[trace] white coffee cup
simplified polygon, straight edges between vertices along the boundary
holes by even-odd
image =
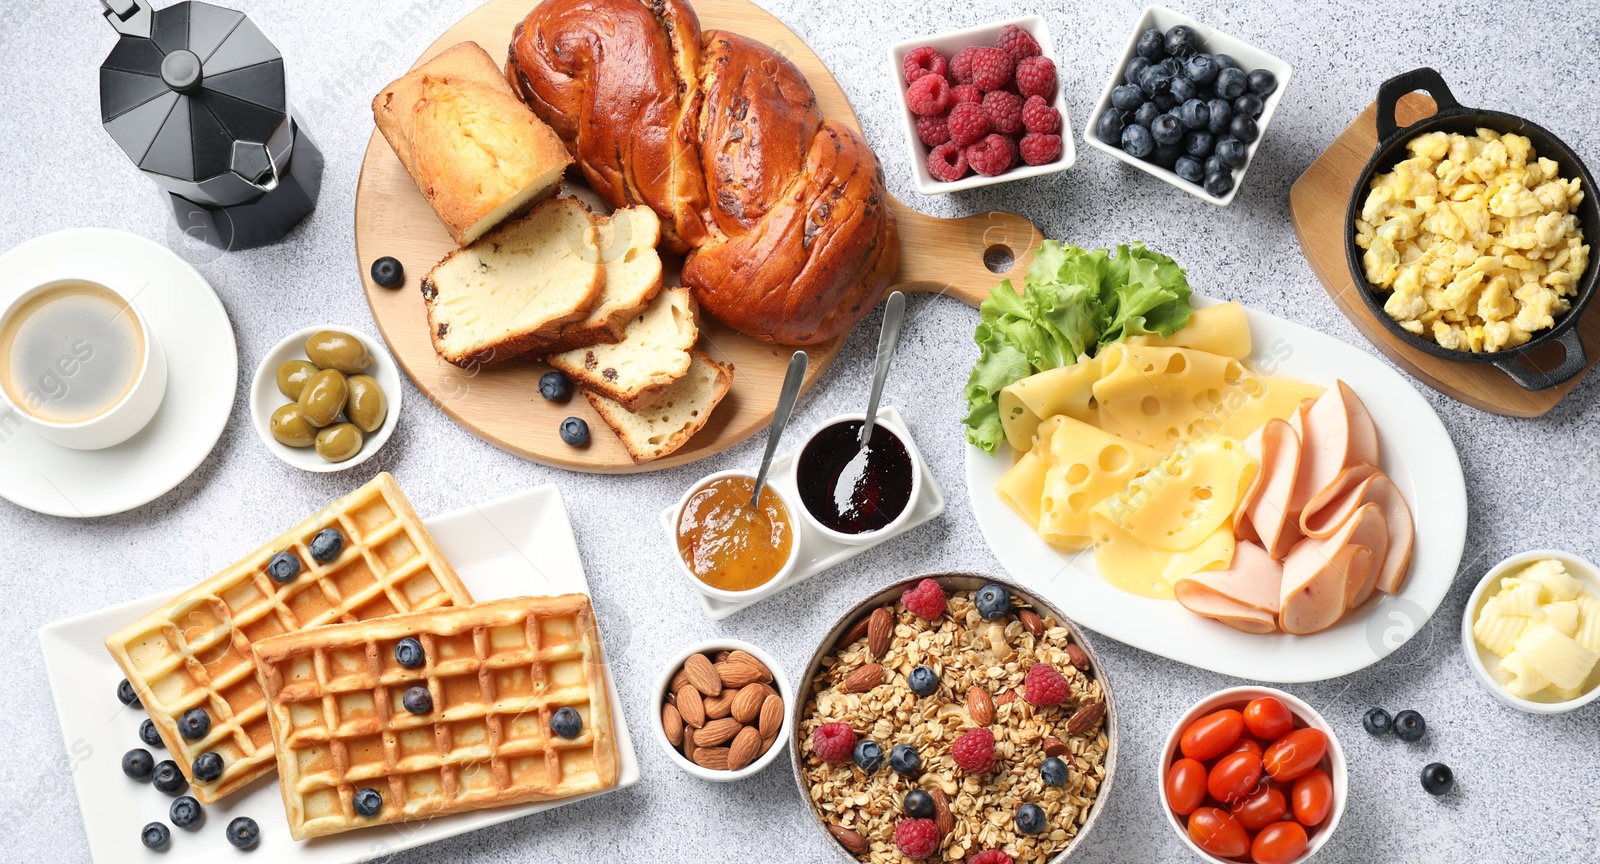
[[[104,449],[121,443],[145,428],[164,399],[167,383],[167,366],[164,351],[129,293],[102,278],[56,278],[23,291],[0,308],[0,392],[0,401],[10,408],[17,420],[45,439],[64,447],[82,450]],[[27,398],[14,394],[11,352],[16,341],[22,337],[13,332],[13,316],[40,314],[33,301],[45,293],[76,294],[68,288],[85,285],[83,293],[93,295],[96,288],[116,297],[138,330],[137,370],[116,402],[82,419],[42,416],[37,389],[29,389]],[[22,374],[52,396],[67,392],[94,356],[94,346],[81,339],[76,344],[82,351],[64,350],[44,368],[28,370]],[[126,376],[119,375],[117,381],[127,381]]]

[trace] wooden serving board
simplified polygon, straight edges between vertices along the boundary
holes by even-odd
[[[1346,255],[1346,209],[1350,196],[1377,144],[1376,104],[1368,107],[1295,182],[1289,196],[1291,216],[1303,254],[1335,303],[1378,350],[1423,382],[1450,397],[1484,411],[1508,416],[1535,417],[1549,412],[1600,360],[1600,312],[1587,309],[1578,327],[1590,365],[1583,372],[1564,383],[1539,392],[1526,391],[1490,363],[1456,361],[1429,355],[1404,343],[1386,328],[1359,294],[1349,271]],[[1434,100],[1417,92],[1402,97],[1396,108],[1397,125],[1405,127],[1435,113]],[[1561,365],[1563,350],[1554,344],[1518,359],[1521,363],[1535,370],[1549,370]]]
[[[580,395],[567,403],[549,403],[538,395],[537,381],[549,367],[533,360],[514,360],[476,370],[462,370],[435,357],[419,288],[422,277],[455,245],[380,133],[373,130],[358,183],[355,220],[356,251],[363,282],[375,320],[392,353],[423,394],[463,426],[498,447],[543,464],[588,472],[627,473],[664,469],[707,457],[737,444],[769,425],[791,349],[769,345],[706,320],[700,347],[735,367],[734,385],[705,428],[680,450],[662,459],[636,466],[614,435]],[[1042,237],[1033,223],[1013,213],[997,212],[944,220],[918,213],[890,197],[901,239],[901,261],[896,281],[901,290],[950,294],[975,307],[1001,277],[1019,279]],[[734,31],[774,46],[802,71],[816,92],[823,115],[860,127],[843,91],[814,52],[780,21],[747,0],[697,0],[693,3],[703,28]],[[537,0],[491,0],[446,31],[417,61],[417,66],[454,44],[474,40],[497,59],[505,57],[513,29]],[[392,290],[370,281],[370,262],[384,255],[400,259],[407,274],[403,285]],[[565,416],[584,417],[591,429],[590,445],[572,448],[559,440],[558,425]],[[811,361],[806,390],[823,374],[843,344],[843,337],[808,349]],[[985,264],[985,255],[1010,265],[991,271]],[[669,284],[677,262],[668,261]]]

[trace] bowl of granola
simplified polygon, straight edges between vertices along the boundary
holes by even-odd
[[[1104,809],[1117,759],[1116,709],[1102,667],[1086,638],[1058,609],[1010,581],[973,573],[955,572],[919,576],[885,587],[848,611],[825,635],[796,686],[789,746],[798,788],[822,827],[847,859],[866,862],[961,861],[989,864],[1060,862],[1077,849]]]

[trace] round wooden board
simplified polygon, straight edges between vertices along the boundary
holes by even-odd
[[[733,387],[705,427],[684,447],[662,459],[635,465],[617,438],[581,397],[561,405],[540,398],[536,381],[549,368],[534,360],[513,360],[476,370],[463,370],[436,358],[426,328],[426,316],[418,288],[423,275],[456,246],[381,135],[374,129],[364,158],[356,199],[355,236],[358,265],[374,318],[392,353],[423,394],[464,427],[500,448],[547,465],[588,472],[627,473],[664,469],[701,459],[729,448],[768,426],[791,349],[769,345],[706,320],[699,347],[735,367]],[[1014,213],[994,212],[957,219],[939,219],[920,214],[891,198],[901,237],[901,263],[896,282],[900,290],[947,293],[975,307],[1001,277],[1019,279],[1041,238],[1035,225]],[[860,127],[843,91],[814,52],[781,22],[747,0],[698,0],[693,4],[704,29],[723,29],[756,38],[776,48],[802,71],[815,91],[824,115]],[[491,0],[449,29],[417,61],[418,66],[455,43],[475,41],[497,59],[505,56],[513,28],[534,5],[533,0]],[[401,260],[408,276],[401,287],[387,290],[370,281],[370,262],[385,255]],[[590,445],[572,448],[558,438],[558,423],[569,414],[584,418],[592,428]],[[807,349],[811,360],[806,390],[823,374],[843,344],[843,338]],[[985,267],[985,254],[1003,246],[1012,266],[995,272]]]

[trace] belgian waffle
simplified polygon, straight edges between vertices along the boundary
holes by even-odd
[[[268,700],[282,791],[292,836],[301,839],[423,817],[571,796],[611,788],[617,781],[617,755],[604,666],[593,613],[587,596],[573,594],[551,597],[524,597],[391,617],[384,620],[326,627],[267,639],[254,645],[260,680]],[[583,721],[575,739],[552,734],[551,716],[562,707],[572,707]],[[421,642],[425,660],[420,668],[406,669],[395,659],[396,644],[410,636]],[[406,690],[425,686],[433,699],[431,710],[415,715],[402,706]],[[381,806],[373,816],[356,813],[355,795],[367,788],[381,794]]]
[[[165,743],[203,804],[215,801],[274,769],[273,739],[250,645],[258,640],[332,623],[356,621],[470,602],[470,595],[435,545],[392,477],[386,472],[259,549],[106,639],[106,646],[126,674]],[[312,538],[327,527],[339,530],[344,545],[335,559],[320,565],[308,551]],[[212,721],[208,733],[193,742],[178,734],[178,718],[192,708],[204,708]],[[268,561],[285,550],[300,559],[301,572],[283,585],[267,576]],[[223,759],[222,777],[208,783],[196,783],[192,766],[197,755],[213,751]]]

